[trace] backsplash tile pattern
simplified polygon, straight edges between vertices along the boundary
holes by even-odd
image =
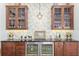
[[[40,20],[37,18],[37,16],[39,12],[39,4],[37,3],[32,4],[34,3],[28,3],[25,5],[27,5],[29,9],[28,12],[28,30],[6,30],[6,4],[0,4],[1,8],[0,6],[0,12],[1,10],[0,14],[1,18],[0,22],[3,22],[1,23],[3,24],[0,23],[1,27],[0,25],[1,30],[0,28],[1,32],[1,38],[0,36],[1,40],[7,40],[8,38],[8,34],[9,32],[13,32],[15,40],[17,39],[18,40],[22,34],[22,36],[26,36],[31,35],[34,40],[34,32],[37,31],[46,31],[46,39],[49,39],[51,35],[54,40],[56,33],[57,32],[59,32],[61,34],[62,38],[65,38],[65,35],[66,31],[65,30],[61,31],[62,30],[59,31],[51,30],[51,8],[53,5],[53,3],[48,4],[50,3],[41,3],[41,5],[40,9],[41,7],[40,11],[43,16]],[[76,21],[78,23],[78,16],[77,15],[75,15],[74,20],[75,18],[75,24],[74,27],[75,27],[75,31],[73,32],[73,30],[68,32],[74,33],[76,32],[77,34],[73,34],[73,39],[74,39],[79,40],[79,39],[77,39],[78,37],[78,31],[76,29],[79,29],[79,28],[76,27],[75,26],[76,26],[78,25],[77,23],[76,25]],[[76,14],[79,14],[78,11],[79,8],[77,8],[75,7],[78,7],[79,5],[79,4],[74,4],[75,6],[74,10],[75,9],[74,11],[75,13]],[[76,36],[77,36],[76,38],[75,36]]]

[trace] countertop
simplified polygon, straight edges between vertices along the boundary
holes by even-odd
[[[17,40],[5,40],[0,42],[79,42],[79,41],[75,40],[68,41],[66,40],[61,41],[63,40],[60,41],[52,40],[53,41],[47,40],[30,40],[28,41],[24,40],[26,41],[19,40],[15,41]]]

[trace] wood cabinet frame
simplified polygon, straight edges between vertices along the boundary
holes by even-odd
[[[1,41],[1,55],[4,56],[22,56],[27,55],[27,45],[28,45],[27,41]],[[54,55],[55,56],[79,56],[79,42],[75,41],[69,42],[71,41],[63,41],[65,42],[61,41],[54,41],[54,48],[53,48],[51,49],[54,50],[53,49],[55,50],[53,51],[51,52],[53,53],[54,52]],[[51,42],[52,46],[53,46],[53,42]],[[32,42],[29,43],[32,44]],[[37,43],[36,42],[36,44],[37,44]],[[6,51],[6,49],[7,49],[7,50]],[[8,53],[8,54],[7,55],[7,53]],[[52,55],[52,56],[53,56],[53,55]]]
[[[63,42],[58,42],[60,41],[56,42],[55,40],[54,45],[54,56],[64,56],[64,46]]]
[[[25,56],[25,42],[21,41],[2,41],[1,44],[1,55],[4,56]],[[6,48],[8,49],[10,50],[6,50]],[[7,53],[8,53],[8,54],[7,55]]]
[[[67,41],[64,42],[62,41],[63,42],[57,41],[59,42],[54,42],[54,56],[78,56],[79,52],[78,48],[79,50],[79,44],[78,46],[79,42],[75,41],[70,42],[70,41],[65,42]],[[64,45],[61,45],[62,44]],[[60,47],[62,48],[59,48]]]
[[[73,30],[74,28],[74,5],[54,5],[53,7],[52,5],[51,12],[51,30],[63,30],[61,29],[66,30]],[[63,28],[59,29],[54,27],[53,24],[54,26],[55,17],[54,12],[55,14],[55,10],[54,9],[57,8],[61,8],[61,27]],[[70,28],[68,29],[66,29],[64,25],[65,25],[64,22],[64,8],[71,8],[72,15],[71,13],[70,18]]]
[[[7,5],[6,8],[6,29],[9,30],[15,30],[13,29],[19,30],[17,29],[22,30],[28,29],[28,7],[25,5]],[[15,8],[16,10],[15,23],[15,28],[9,28],[9,22],[10,24],[9,17],[9,13],[8,8]],[[18,9],[20,8],[24,8],[25,10],[25,14],[24,12],[25,15],[24,20],[25,18],[24,23],[24,28],[18,28],[18,23],[19,23],[18,19],[19,21],[18,13]]]
[[[64,42],[64,56],[78,56],[78,42]]]
[[[14,42],[10,42],[9,41],[5,42],[1,42],[1,55],[4,56],[15,56],[15,47]],[[9,50],[6,50],[7,48]],[[4,49],[5,47],[6,49]]]

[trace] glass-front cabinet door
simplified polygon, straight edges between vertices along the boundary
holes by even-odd
[[[6,6],[6,26],[7,24],[6,28],[9,29],[28,29],[28,7],[24,5],[19,5],[21,6],[15,5],[11,6]]]
[[[55,14],[54,12],[55,18],[54,16],[55,22],[54,20],[54,25],[53,25],[55,29],[61,29],[62,28],[61,19],[61,8],[55,8]]]
[[[42,53],[43,57],[44,55],[48,55],[51,56],[52,54],[52,44],[42,44],[41,51],[42,49]]]
[[[72,8],[64,8],[64,28],[66,29],[70,29],[72,26],[72,20],[73,22],[72,17],[73,19],[72,14],[73,16]]]
[[[24,7],[20,7],[19,9],[18,7],[18,28],[21,29],[25,29],[26,27],[26,26],[27,20],[26,22],[27,18],[27,11],[25,10],[28,10]]]
[[[19,21],[18,25],[19,23],[18,28],[24,28],[25,20],[25,8],[18,8],[18,21]]]
[[[34,55],[32,56],[37,55],[38,55],[38,45],[36,44],[28,44],[27,47],[27,55],[32,55],[30,56]]]
[[[31,42],[27,43],[27,51],[26,55],[31,56],[52,56],[54,54],[53,51],[54,53],[53,48],[53,43],[51,42]]]
[[[8,26],[8,28],[12,28],[10,29],[16,28],[16,21],[15,23],[16,19],[16,8],[14,6],[13,8],[11,7],[7,9],[8,11],[8,15],[9,13],[8,18],[8,22],[7,20]]]
[[[71,29],[72,30],[74,26],[72,25],[74,25],[73,22],[74,17],[73,16],[73,7],[75,6],[71,5],[55,5],[57,6],[53,6],[51,9],[51,29],[55,30],[55,29],[59,30],[60,29],[66,29],[64,30],[68,29]]]

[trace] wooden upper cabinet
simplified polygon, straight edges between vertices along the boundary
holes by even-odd
[[[74,8],[73,7],[75,6],[71,5],[54,5],[56,6],[52,6],[51,11],[51,29],[54,29],[52,30],[57,29],[58,30],[63,29],[67,29],[68,30],[73,29],[74,25],[73,27],[74,24],[73,23],[74,16],[73,18],[74,14],[73,16],[73,10]]]
[[[78,50],[77,42],[64,42],[64,55],[67,56],[77,56],[78,55],[78,51],[77,48]]]
[[[20,6],[14,5],[12,6],[6,6],[6,28],[9,29],[28,29],[28,7],[23,5],[18,5]]]

